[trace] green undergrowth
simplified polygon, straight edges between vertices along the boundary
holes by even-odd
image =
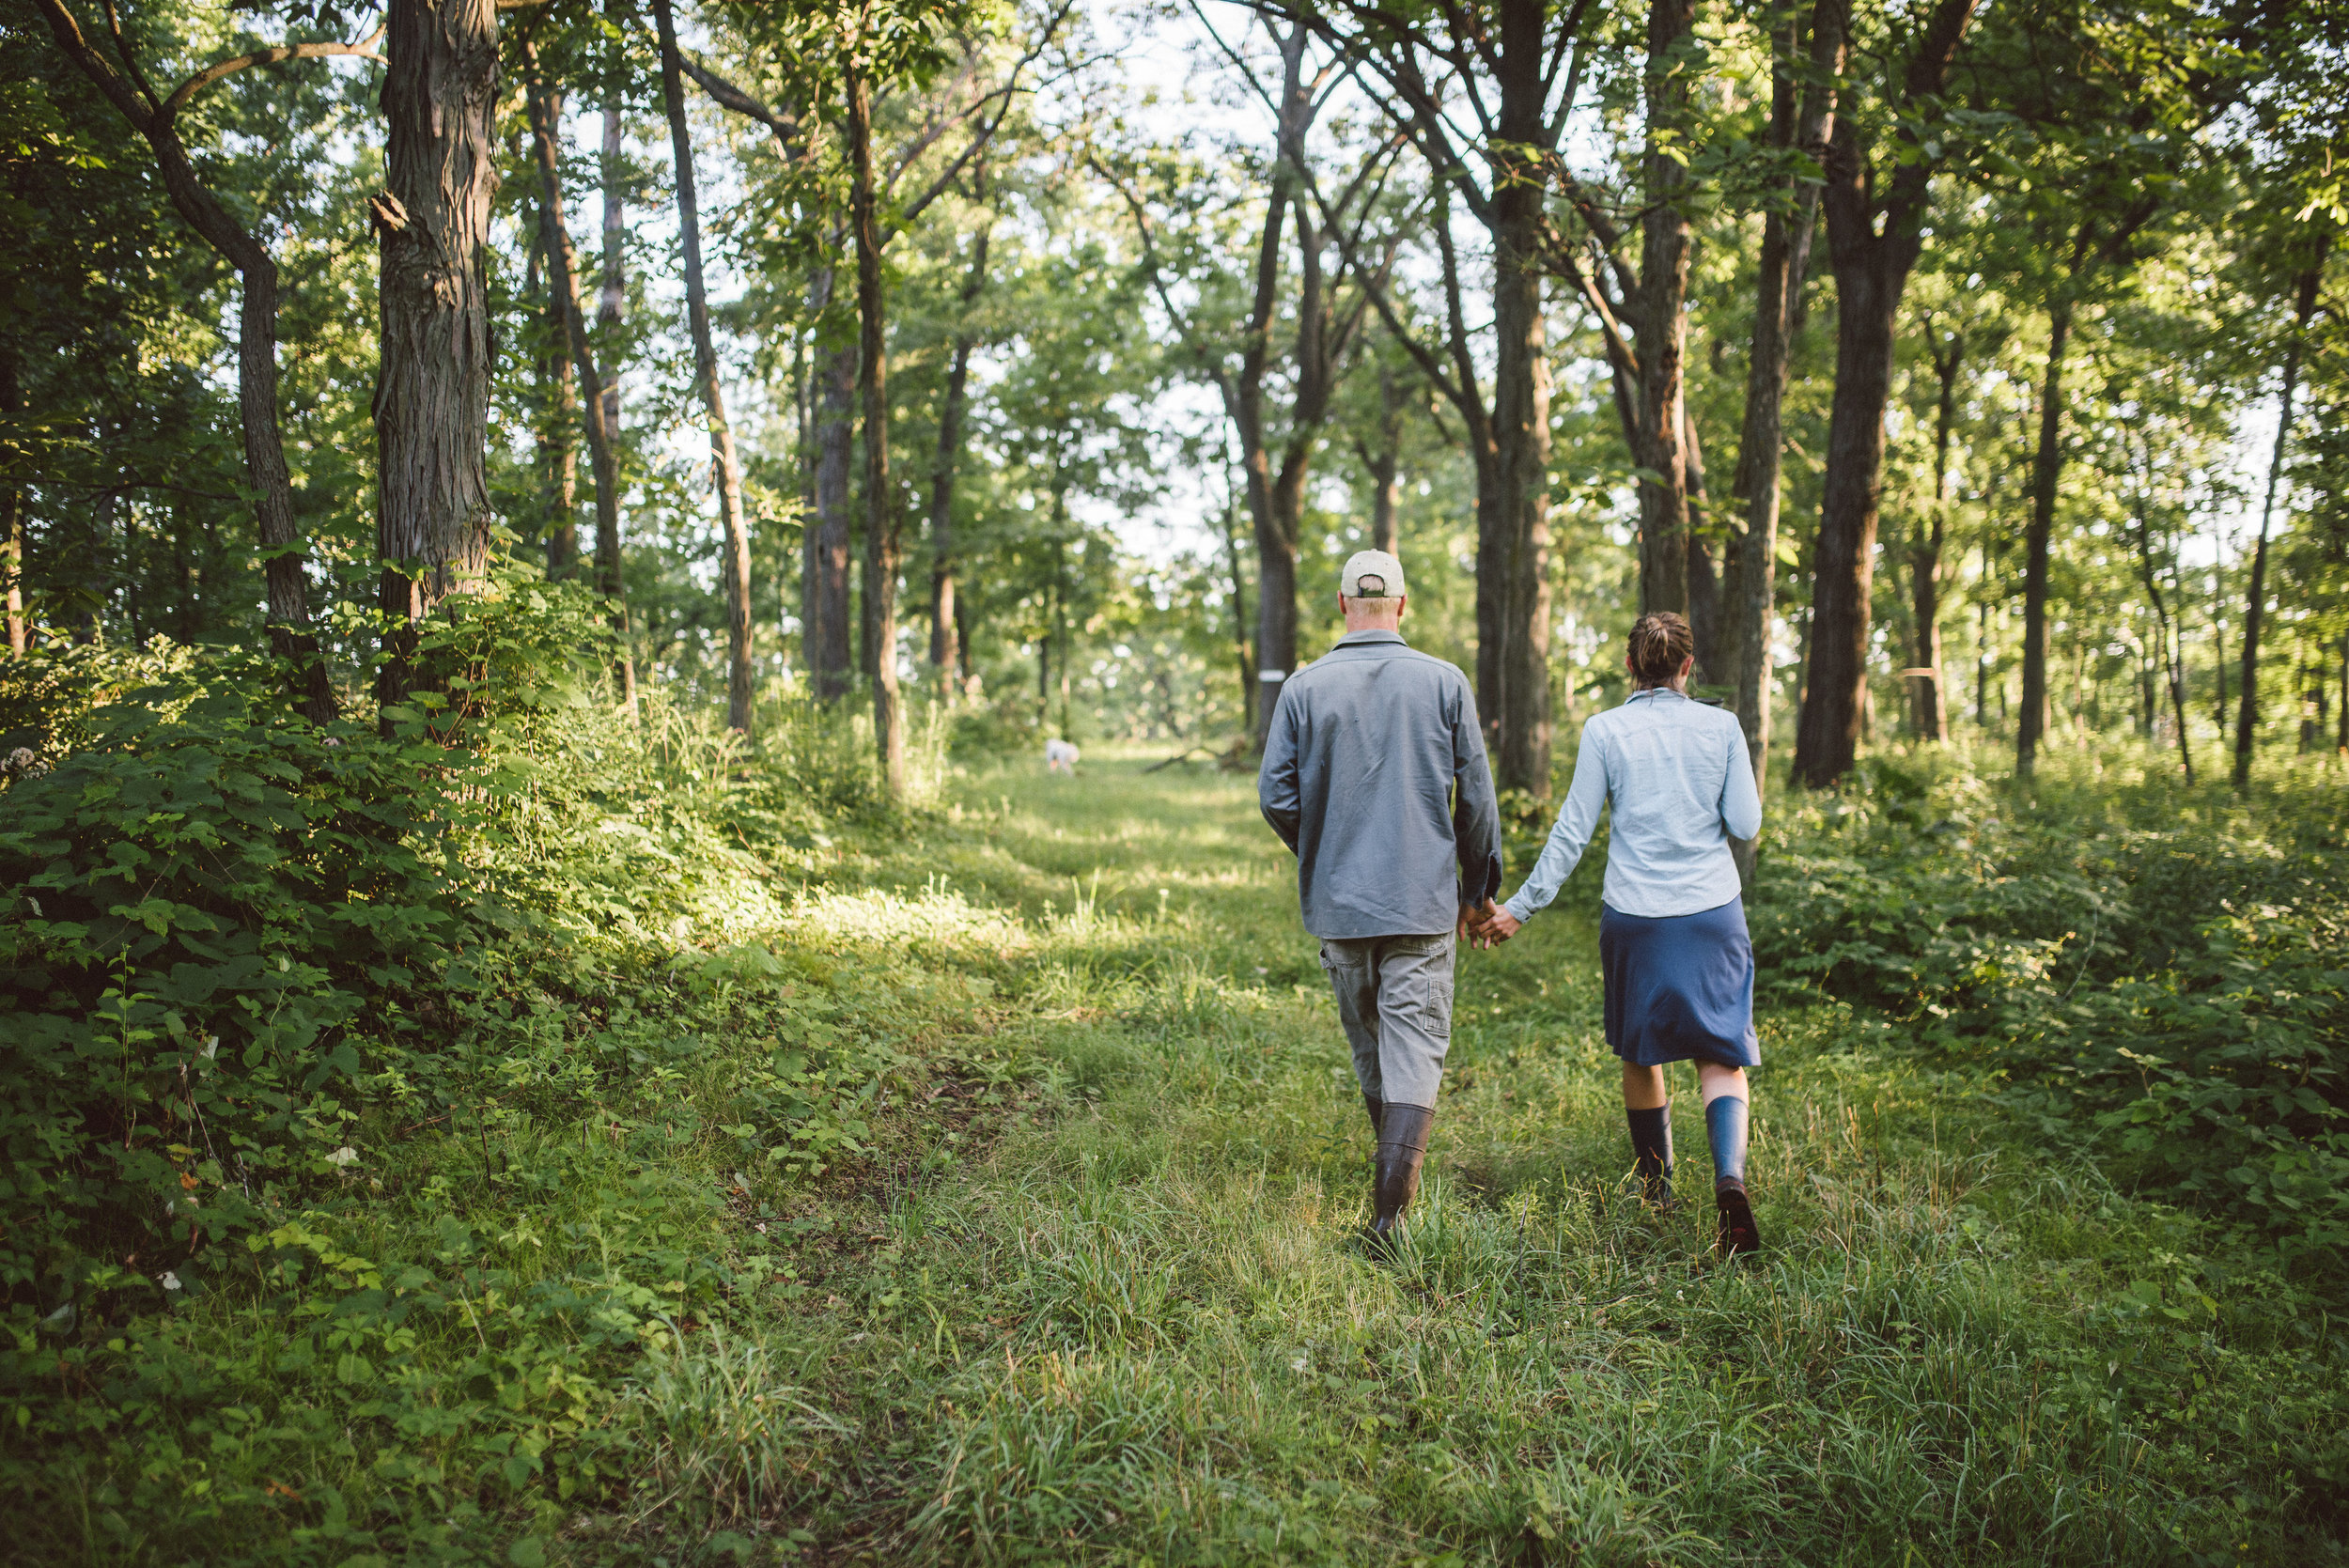
[[[1876,756],[1845,791],[1793,801],[1756,903],[1755,942],[1769,985],[1788,1001],[1832,996],[1885,1015],[1952,1060],[1994,1063],[2016,1117],[2101,1163],[2118,1180],[2224,1216],[2284,1271],[2337,1274],[2349,1251],[2349,814],[2343,814],[2341,762],[2330,756],[2270,761],[2257,788],[2238,794],[2220,783],[2184,788],[2171,757],[2126,746],[2052,755],[2030,788],[1983,778],[1949,755]]]
[[[1508,947],[1463,957],[1453,1056],[1424,1194],[1399,1262],[1370,1264],[1346,1239],[1363,1218],[1367,1132],[1312,944],[1247,779],[1093,754],[1074,781],[1014,768],[960,778],[912,817],[871,815],[820,736],[787,766],[834,780],[832,804],[679,728],[674,761],[647,762],[601,719],[553,715],[529,746],[476,742],[484,769],[396,839],[429,871],[412,896],[330,900],[257,846],[239,860],[272,894],[171,900],[254,937],[259,981],[179,1008],[226,1045],[197,1066],[144,987],[161,955],[66,966],[13,1005],[155,1032],[78,1063],[79,1141],[54,1152],[11,1142],[12,1181],[82,1161],[89,1214],[27,1240],[42,1204],[8,1199],[13,1328],[4,1412],[11,1560],[44,1562],[1890,1563],[2340,1561],[2348,1469],[2337,1266],[2079,1129],[2094,1109],[2020,1102],[2009,1033],[1938,1030],[1939,1014],[1786,962],[1805,926],[1765,895],[1754,919],[1783,986],[1765,1018],[1751,1176],[1769,1252],[1733,1269],[1709,1257],[1703,1131],[1679,1082],[1682,1214],[1662,1218],[1629,1201],[1613,1063],[1601,1042],[1588,877]],[[117,842],[155,847],[193,795],[111,821],[43,828],[93,908]],[[1779,877],[1862,848],[1812,800],[1789,810]],[[311,1043],[244,1061],[259,1018],[288,990],[324,1020]],[[406,908],[447,923],[374,950],[318,909]],[[236,745],[295,762],[277,786],[306,800],[324,759],[251,724]],[[216,1104],[263,1153],[222,1159]],[[16,784],[0,803],[13,833],[42,797]],[[1931,1003],[1954,1016],[2007,1004],[1955,990]],[[229,942],[170,920],[158,943]]]

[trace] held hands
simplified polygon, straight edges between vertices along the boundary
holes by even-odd
[[[1488,896],[1480,911],[1463,911],[1461,918],[1464,933],[1478,949],[1489,949],[1506,941],[1521,928],[1521,923]]]

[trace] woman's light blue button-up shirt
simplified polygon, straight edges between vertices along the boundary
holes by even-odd
[[[1635,917],[1668,918],[1713,909],[1739,896],[1741,890],[1729,839],[1753,839],[1761,829],[1762,808],[1740,725],[1734,714],[1661,687],[1635,692],[1623,706],[1596,714],[1585,724],[1566,800],[1535,866],[1504,908],[1520,923],[1548,905],[1574,870],[1588,844],[1603,804],[1611,805],[1610,837],[1602,896],[1608,907]]]

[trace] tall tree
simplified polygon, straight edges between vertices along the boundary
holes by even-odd
[[[1280,689],[1299,660],[1298,571],[1306,484],[1351,343],[1369,303],[1365,293],[1342,298],[1339,282],[1362,271],[1354,250],[1392,148],[1380,147],[1364,161],[1334,205],[1321,199],[1308,151],[1308,139],[1331,94],[1345,80],[1344,58],[1310,61],[1313,28],[1301,18],[1273,32],[1282,69],[1277,88],[1260,78],[1252,63],[1209,26],[1210,35],[1273,117],[1273,156],[1254,250],[1249,310],[1232,343],[1237,364],[1173,297],[1158,236],[1142,197],[1125,180],[1118,183],[1143,239],[1144,268],[1164,309],[1184,334],[1186,350],[1199,371],[1216,386],[1234,431],[1257,557],[1255,737],[1259,744],[1274,711]],[[1285,236],[1294,224],[1298,255],[1286,386],[1281,384],[1273,338],[1283,303]],[[1327,253],[1333,244],[1344,258],[1339,278],[1330,277]],[[1291,394],[1285,411],[1277,406],[1283,389]]]
[[[2171,706],[2185,783],[2190,787],[2194,784],[2193,757],[2186,712],[2182,639],[2171,622],[2169,606],[2160,585],[2158,559],[2166,554],[2174,567],[2175,544],[2156,539],[2154,501],[2151,493],[2155,481],[2155,466],[2149,442],[2135,443],[2143,459],[2134,464],[2133,510],[2141,579],[2155,618],[2156,654]]]
[[[990,210],[972,238],[971,255],[960,297],[961,317],[941,396],[937,444],[931,474],[930,516],[932,575],[929,609],[930,629],[928,657],[936,688],[942,698],[954,690],[954,671],[960,656],[954,507],[956,468],[959,458],[971,362],[979,341],[974,318],[985,287],[992,214]],[[973,165],[973,192],[984,198],[984,165]]]
[[[851,468],[855,428],[858,340],[847,328],[835,298],[837,256],[849,238],[828,191],[805,198],[801,217],[812,256],[803,293],[809,333],[805,349],[814,369],[805,392],[805,513],[801,537],[801,655],[815,697],[827,704],[848,693],[854,666],[849,626]],[[804,124],[806,108],[793,101],[771,107],[738,85],[695,61],[680,58],[681,66],[721,107],[768,127],[786,174],[804,181],[815,164],[814,145]],[[777,52],[789,63],[809,48],[807,40],[786,29]]]
[[[1724,681],[1736,687],[1735,706],[1758,784],[1766,789],[1772,695],[1769,641],[1774,611],[1783,446],[1783,409],[1792,349],[1808,314],[1806,288],[1822,183],[1809,169],[1790,174],[1765,215],[1734,492],[1743,513],[1743,531],[1732,536],[1725,561]],[[1781,154],[1798,151],[1815,166],[1823,163],[1834,128],[1837,85],[1843,73],[1847,45],[1841,0],[1819,0],[1805,29],[1792,6],[1773,32],[1770,147]],[[1797,63],[1807,58],[1808,73],[1799,72]]]
[[[5,610],[8,648],[12,655],[23,656],[30,648],[24,593],[24,511],[23,489],[12,473],[0,476],[0,579],[5,579]],[[24,411],[17,352],[13,343],[0,343],[0,418],[12,427]]]
[[[609,602],[611,622],[618,642],[613,675],[626,708],[635,710],[636,688],[622,557],[618,505],[619,483],[614,442],[607,421],[611,408],[595,357],[583,305],[576,254],[564,214],[558,130],[551,90],[541,69],[536,44],[525,36],[521,44],[545,231],[549,237],[550,274],[553,292],[564,314],[568,350],[584,405],[597,513],[596,544],[597,587]]]
[[[1885,412],[1889,400],[1899,309],[1908,278],[1921,251],[1934,157],[1924,143],[1921,117],[1932,111],[1972,16],[1977,0],[1933,0],[1913,38],[1893,42],[1874,109],[1890,126],[1890,148],[1878,147],[1879,129],[1852,111],[1848,81],[1828,146],[1823,205],[1838,296],[1836,380],[1830,414],[1826,487],[1816,541],[1806,694],[1797,722],[1795,774],[1812,788],[1834,784],[1854,762],[1864,719],[1875,549],[1880,511]]]
[[[728,642],[728,726],[746,736],[752,732],[754,696],[750,586],[751,554],[742,504],[740,472],[724,402],[708,310],[694,166],[671,0],[652,0],[661,54],[663,99],[671,136],[689,324],[694,350],[696,379],[705,406],[723,541],[723,576]]]
[[[2271,524],[2282,469],[2289,445],[2294,402],[2309,325],[2315,310],[2330,238],[2328,233],[2317,240],[2315,259],[2298,274],[2293,331],[2286,349],[2279,404],[2278,427],[2249,577],[2242,632],[2241,677],[2236,707],[2232,784],[2240,790],[2248,784],[2256,747],[2261,645],[2264,616]]]
[[[907,782],[901,692],[896,667],[894,598],[902,559],[898,508],[891,481],[886,367],[887,338],[880,270],[881,241],[872,141],[871,71],[875,62],[861,38],[844,51],[844,96],[851,175],[850,226],[855,247],[859,323],[859,396],[863,423],[865,473],[863,638],[885,791],[893,801],[903,798]]]
[[[1955,428],[1958,380],[1965,363],[1968,339],[1964,329],[1944,330],[1930,313],[1924,322],[1926,349],[1937,378],[1933,438],[1933,489],[1929,521],[1912,529],[1907,550],[1912,604],[1912,665],[1909,674],[1914,731],[1921,739],[1937,743],[1945,738],[1946,713],[1943,643],[1938,617],[1952,487],[1952,448]]]
[[[837,44],[850,185],[849,224],[856,259],[859,328],[858,384],[863,430],[865,496],[862,620],[864,664],[872,689],[877,747],[890,800],[903,800],[907,783],[903,698],[896,668],[896,598],[903,558],[901,514],[890,477],[885,357],[888,338],[880,259],[885,245],[951,186],[1000,129],[1018,97],[1021,76],[1050,44],[1075,0],[1064,0],[998,88],[975,96],[957,117],[983,116],[960,152],[930,184],[884,225],[879,205],[888,194],[874,157],[873,89],[876,80],[892,76],[918,77],[936,64],[936,45],[927,27],[886,8],[881,0],[868,0],[842,25]]]
[[[380,355],[374,410],[378,439],[381,599],[386,656],[377,680],[379,703],[387,709],[408,698],[419,621],[487,566],[491,522],[485,463],[490,385],[493,365],[484,264],[497,178],[494,126],[499,81],[495,0],[390,0],[386,19],[387,70],[381,98],[387,124],[386,188],[369,203],[380,249]]]
[[[35,0],[60,48],[149,144],[174,210],[238,272],[241,286],[239,335],[239,405],[247,473],[252,486],[268,596],[268,627],[273,653],[291,663],[304,713],[314,722],[326,723],[337,711],[330,676],[309,623],[305,554],[294,519],[291,488],[279,422],[276,352],[279,277],[275,261],[197,174],[178,132],[178,117],[198,92],[239,70],[297,59],[353,55],[381,62],[373,47],[383,27],[356,43],[309,42],[275,46],[220,60],[192,74],[165,98],[151,86],[112,6],[106,9],[120,72],[88,41],[63,0]],[[13,553],[21,561],[20,525],[9,505]],[[11,608],[11,645],[18,645],[17,625],[21,598]],[[399,55],[396,35],[392,68],[398,70]]]
[[[541,303],[543,344],[534,359],[537,436],[540,472],[549,517],[544,540],[545,568],[550,579],[568,578],[578,556],[576,506],[577,488],[576,397],[571,362],[568,349],[568,313],[553,284],[550,223],[542,202],[534,202],[537,212],[525,293]],[[560,98],[554,100],[555,117],[559,119]]]
[[[1550,389],[1544,285],[1549,244],[1544,195],[1571,102],[1566,65],[1590,3],[1577,0],[1554,12],[1545,0],[1484,0],[1423,13],[1344,3],[1309,13],[1327,37],[1361,64],[1384,112],[1490,239],[1492,256],[1491,392],[1486,442],[1470,433],[1478,476],[1477,693],[1500,785],[1548,796],[1552,738],[1548,610]],[[1474,427],[1470,364],[1446,365],[1423,346],[1413,355]],[[1452,277],[1458,272],[1443,218],[1435,225]],[[1401,325],[1382,307],[1391,330]]]

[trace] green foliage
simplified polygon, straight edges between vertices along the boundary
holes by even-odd
[[[42,774],[18,780],[0,802],[0,874],[16,892],[0,924],[8,973],[5,1027],[16,1046],[6,1082],[7,1240],[0,1273],[22,1312],[34,1295],[52,1306],[130,1282],[114,1260],[144,1256],[148,1277],[178,1264],[183,1286],[199,1274],[189,1259],[265,1224],[275,1198],[330,1172],[345,1117],[340,1094],[393,1018],[366,998],[470,981],[470,963],[428,956],[466,948],[457,907],[472,882],[448,851],[462,808],[434,816],[435,794],[462,784],[468,757],[339,725],[322,733],[268,714],[236,680],[193,677],[125,695],[89,714],[89,741]]]
[[[2287,1259],[2310,1254],[2338,1267],[2349,1244],[2349,968],[2341,960],[2349,864],[2330,768],[2314,763],[2247,800],[2171,786],[2157,756],[2126,753],[2084,760],[2075,776],[2022,791],[1922,757],[1873,759],[1851,788],[1783,807],[1752,915],[1758,963],[1782,995],[1827,995],[1887,1012],[1966,1058],[1995,1062],[2009,1078],[2011,1103],[2112,1150],[2156,1189],[2179,1193],[2263,1233]]]
[[[94,1498],[77,1550],[134,1551],[145,1519],[170,1515],[181,1549],[337,1560],[368,1545],[437,1551],[520,1497],[599,1497],[615,1483],[615,1405],[626,1369],[730,1300],[804,1294],[779,1254],[817,1221],[780,1211],[788,1192],[872,1154],[880,1102],[933,1069],[905,1047],[914,1018],[943,1004],[926,985],[874,987],[810,945],[778,949],[790,910],[766,889],[841,824],[815,788],[854,736],[766,768],[654,701],[637,722],[612,710],[579,660],[580,605],[554,590],[484,597],[428,640],[442,686],[390,737],[347,722],[318,730],[284,716],[267,662],[76,653],[10,662],[0,702],[47,708],[43,760],[0,791],[0,1273],[8,1335],[0,1361],[11,1494]],[[828,792],[873,814],[863,768]],[[256,1312],[273,1328],[258,1348],[235,1326]],[[776,726],[779,739],[824,735],[812,722]]]

